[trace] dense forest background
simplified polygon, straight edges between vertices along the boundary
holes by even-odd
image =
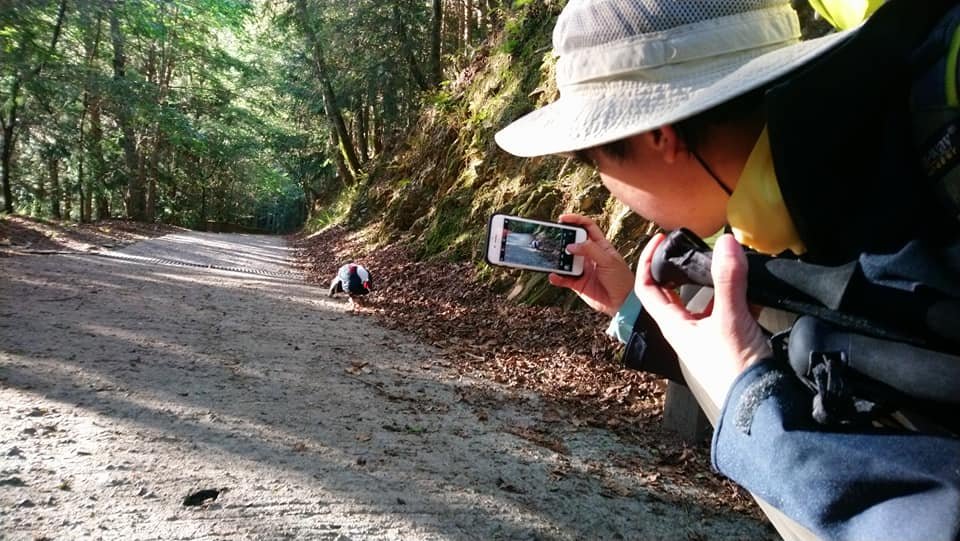
[[[461,69],[460,59],[470,57],[513,8],[495,0],[400,1],[396,2],[301,0],[32,0],[0,2],[0,115],[2,122],[2,211],[85,222],[113,216],[201,228],[209,220],[240,223],[271,230],[296,229],[318,205],[363,180],[369,164],[407,132],[426,102],[443,99],[444,80]]]
[[[563,0],[350,0],[0,0],[0,169],[2,212],[81,222],[117,217],[203,229],[223,223],[266,232],[310,231],[335,223],[375,229],[375,242],[410,241],[419,256],[480,259],[488,214],[499,211],[550,220],[565,210],[593,215],[629,256],[652,227],[611,199],[592,171],[560,157],[518,160],[497,149],[492,134],[518,116],[556,98],[549,36]],[[554,302],[556,293],[537,275],[517,277],[513,296],[527,302]]]

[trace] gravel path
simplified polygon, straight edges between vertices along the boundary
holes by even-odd
[[[648,453],[604,430],[573,426],[534,396],[459,377],[439,352],[350,312],[343,297],[331,299],[290,273],[291,252],[275,237],[186,233],[145,241],[120,250],[124,258],[71,254],[22,256],[0,259],[0,539],[771,539],[772,529],[747,517],[699,507],[682,493],[649,486],[657,471]]]

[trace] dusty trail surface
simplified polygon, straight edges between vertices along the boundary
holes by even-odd
[[[74,254],[18,256],[0,259],[0,539],[770,539],[772,530],[748,516],[699,506],[695,486],[664,490],[648,451],[602,429],[575,426],[536,396],[459,376],[436,350],[348,311],[344,299],[328,299],[322,289],[304,284],[290,269],[291,254],[280,238],[183,232],[138,243],[118,251],[127,258]]]

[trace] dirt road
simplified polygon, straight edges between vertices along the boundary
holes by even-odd
[[[125,247],[115,258],[78,254],[20,256],[0,259],[0,539],[768,539],[776,536],[769,527],[742,515],[717,513],[649,482],[658,473],[648,452],[603,430],[574,426],[535,397],[458,376],[435,350],[348,311],[344,298],[328,299],[324,290],[306,285],[289,269],[290,254],[279,238],[192,233],[171,235]]]

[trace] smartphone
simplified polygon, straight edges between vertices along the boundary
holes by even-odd
[[[493,265],[573,276],[579,276],[583,274],[584,257],[571,255],[566,250],[567,245],[587,241],[587,231],[579,226],[548,222],[497,213],[490,218],[487,238],[486,261]]]

